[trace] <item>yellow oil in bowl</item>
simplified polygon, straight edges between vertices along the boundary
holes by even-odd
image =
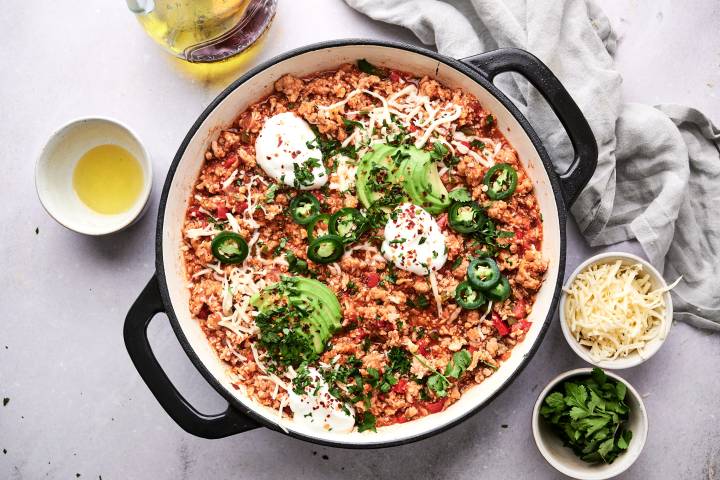
[[[126,149],[117,145],[109,144],[103,144],[95,147],[86,152],[76,164],[73,175],[73,187],[81,201],[91,209],[102,214],[112,215],[122,213],[130,209],[136,202],[142,191],[144,179],[143,169],[137,159]]]

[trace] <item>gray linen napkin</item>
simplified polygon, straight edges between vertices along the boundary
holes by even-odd
[[[607,17],[592,0],[463,0],[452,2],[433,0],[345,0],[350,6],[374,19],[407,27],[425,44],[435,44],[440,53],[460,58],[501,47],[516,47],[530,51],[547,64],[565,85],[586,116],[596,137],[599,149],[598,167],[595,174],[572,208],[572,212],[583,234],[591,246],[606,245],[636,238],[651,262],[672,282],[681,274],[683,279],[673,292],[675,318],[701,327],[720,330],[720,131],[700,111],[676,105],[649,106],[622,103],[620,74],[614,69],[613,55],[617,47],[617,40]],[[538,132],[559,170],[564,172],[572,158],[572,148],[559,123],[538,92],[518,75],[499,76],[495,82],[516,104]]]

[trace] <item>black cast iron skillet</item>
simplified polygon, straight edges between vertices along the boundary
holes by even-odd
[[[185,149],[202,122],[223,99],[249,79],[271,66],[297,55],[321,49],[350,45],[386,46],[428,56],[468,75],[497,98],[514,116],[530,138],[546,169],[557,205],[560,229],[560,262],[558,279],[550,309],[545,319],[539,338],[523,362],[495,394],[454,422],[400,441],[359,444],[336,443],[292,432],[284,433],[314,443],[350,448],[377,448],[409,443],[444,431],[477,412],[508,386],[524,367],[538,348],[554,314],[563,278],[566,247],[565,229],[567,210],[593,175],[597,161],[597,145],[591,129],[579,108],[554,74],[539,60],[530,53],[517,49],[500,49],[465,58],[459,61],[428,50],[400,43],[369,40],[342,40],[314,44],[285,53],[253,69],[231,84],[207,107],[192,127],[181,145],[169,170],[160,201],[156,239],[156,272],[128,312],[124,326],[124,340],[131,358],[138,371],[160,404],[179,426],[191,434],[205,438],[221,438],[263,426],[282,432],[279,426],[260,417],[252,409],[227,393],[202,363],[185,337],[174,312],[168,293],[162,256],[162,239],[164,212],[172,180]],[[230,402],[226,411],[213,415],[206,415],[195,409],[177,390],[166,375],[157,361],[148,342],[147,328],[154,315],[165,311],[180,342],[195,366],[213,387]],[[521,74],[541,93],[561,122],[574,148],[574,160],[566,173],[558,175],[537,135],[512,102],[491,83],[498,74],[512,72]]]

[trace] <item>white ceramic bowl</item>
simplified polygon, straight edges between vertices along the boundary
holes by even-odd
[[[102,235],[122,230],[136,221],[145,212],[152,185],[152,168],[148,153],[130,129],[118,122],[107,118],[83,118],[69,123],[53,134],[43,149],[36,163],[35,178],[37,193],[44,208],[53,218],[66,227],[77,232],[90,235]],[[143,170],[143,188],[134,205],[126,211],[119,214],[107,215],[96,212],[82,202],[73,188],[73,174],[77,161],[89,150],[102,144],[115,144],[128,150],[139,162]]]
[[[565,311],[568,294],[563,290],[560,301],[559,314],[562,332],[569,345],[576,354],[589,363],[604,369],[623,369],[636,366],[644,362],[657,352],[664,343],[669,333],[673,316],[673,306],[670,292],[665,292],[663,296],[665,304],[665,314],[661,328],[661,334],[647,344],[642,354],[635,351],[626,356],[611,360],[596,361],[590,354],[589,348],[580,344],[571,332],[566,320]],[[653,289],[666,288],[667,284],[658,271],[647,261],[635,255],[622,252],[608,252],[591,257],[580,265],[569,277],[564,288],[572,284],[578,274],[590,266],[597,264],[613,263],[619,260],[624,264],[641,264],[644,270],[650,277]]]
[[[580,368],[563,373],[554,378],[541,392],[534,406],[532,418],[532,429],[535,442],[540,452],[548,463],[560,472],[575,479],[584,480],[600,480],[612,478],[626,471],[638,458],[646,441],[648,429],[648,420],[647,413],[640,394],[626,381],[612,372],[605,372],[608,377],[627,385],[626,402],[630,410],[627,428],[632,431],[632,437],[628,449],[617,457],[612,464],[589,464],[579,459],[569,447],[565,447],[561,439],[551,428],[539,414],[540,407],[546,396],[562,382],[572,377],[589,375],[592,368]]]

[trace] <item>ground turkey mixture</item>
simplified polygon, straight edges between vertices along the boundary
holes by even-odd
[[[542,222],[531,182],[492,114],[484,110],[475,97],[459,89],[450,89],[429,78],[378,67],[362,61],[303,78],[287,75],[276,80],[273,93],[249,107],[212,142],[194,188],[185,219],[183,255],[190,292],[190,308],[238,389],[244,389],[249,397],[287,417],[294,417],[293,398],[327,392],[335,403],[321,407],[341,409],[359,431],[413,420],[443,410],[460,398],[463,392],[494,374],[529,330],[528,316],[548,265],[541,255]],[[384,209],[368,208],[358,198],[356,179],[359,162],[380,144],[402,146],[431,154],[435,169],[453,202],[467,202],[479,206],[482,229],[464,234],[451,226],[447,204],[431,218],[444,237],[443,266],[422,275],[399,268],[383,251],[385,222],[393,219],[392,209],[409,199],[384,198]],[[321,352],[304,362],[284,362],[265,348],[253,296],[287,276],[311,277],[330,288],[341,305],[340,327],[334,331]],[[303,191],[317,198],[321,213],[331,214],[345,207],[358,209],[368,221],[365,231],[355,241],[344,244],[342,257],[331,263],[318,263],[308,258],[308,227],[293,220],[288,204]],[[312,152],[321,152],[317,163],[294,166],[294,185],[287,185],[287,171],[280,177],[269,175],[256,158],[258,138],[268,118],[290,111],[313,131]],[[462,308],[456,297],[456,288],[468,279],[471,260],[492,258],[511,289],[508,295],[493,296],[485,292],[481,307]],[[213,240],[223,231],[236,233],[248,244],[248,256],[240,263],[222,263],[212,249]],[[506,163],[516,178],[498,176],[499,184],[485,178],[490,167]],[[326,170],[328,179],[319,189],[311,186],[317,168]],[[397,194],[387,176],[372,170],[380,184]],[[514,183],[510,196],[488,194]],[[313,236],[326,234],[320,221]],[[322,428],[334,429],[332,422],[322,424]]]

